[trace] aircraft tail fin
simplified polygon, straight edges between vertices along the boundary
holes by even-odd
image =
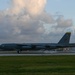
[[[71,33],[72,32],[66,32],[65,34],[58,43],[59,44],[69,44]]]

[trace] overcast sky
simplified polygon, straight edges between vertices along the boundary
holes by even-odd
[[[72,32],[71,42],[75,42],[74,38],[75,38],[75,9],[74,10],[75,4],[75,0],[0,0],[0,42],[3,43],[9,43],[13,42],[18,43],[40,42],[50,42],[48,43],[58,42],[60,38],[64,35],[65,32],[70,31]]]

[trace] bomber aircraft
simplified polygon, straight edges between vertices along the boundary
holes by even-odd
[[[75,43],[69,43],[71,34],[71,32],[66,32],[65,34],[58,43],[25,43],[23,44],[13,43],[1,44],[0,46],[0,50],[5,51],[16,50],[18,54],[19,52],[20,54],[20,51],[26,50],[24,51],[30,50],[28,51],[33,50],[50,50],[55,49],[62,48],[75,47]]]

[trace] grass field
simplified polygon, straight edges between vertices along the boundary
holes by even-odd
[[[0,75],[75,75],[75,56],[26,56],[28,57],[24,56],[17,57],[13,56],[15,57],[0,57]]]

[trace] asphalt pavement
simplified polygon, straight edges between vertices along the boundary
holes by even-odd
[[[60,55],[75,55],[75,52],[61,52],[51,51],[47,52],[49,51],[23,51],[19,54],[15,51],[0,51],[0,56],[47,56]]]

